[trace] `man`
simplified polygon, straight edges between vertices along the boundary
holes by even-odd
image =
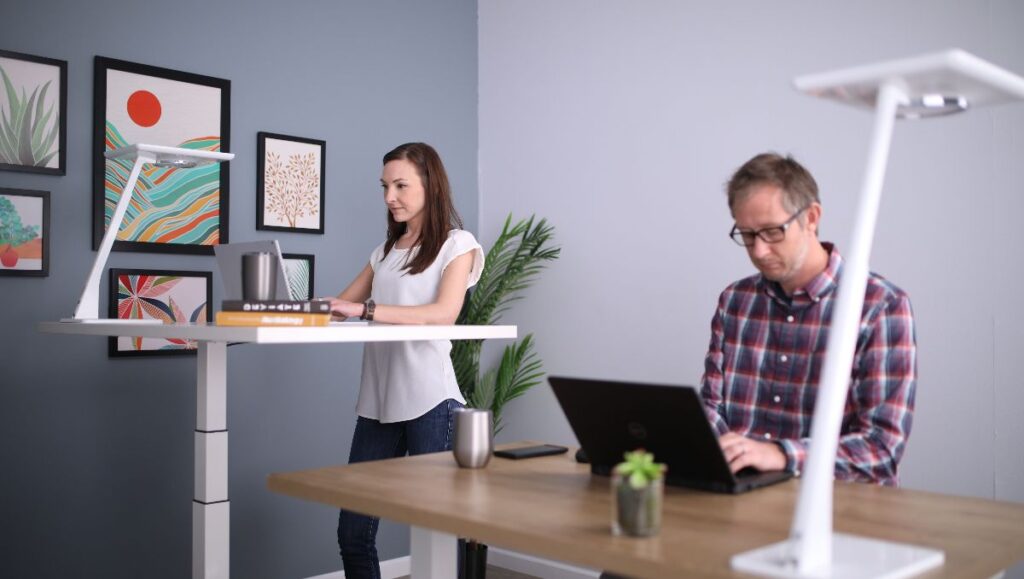
[[[712,322],[712,334],[702,382],[702,393],[707,413],[733,472],[749,466],[759,470],[786,470],[799,474],[806,458],[812,417],[843,260],[835,246],[817,239],[822,212],[816,183],[808,171],[793,159],[769,153],[755,156],[736,171],[727,185],[728,202],[735,224],[729,235],[744,248],[759,273],[731,284],[721,295]],[[916,348],[913,318],[908,294],[873,272],[869,277],[834,472],[838,479],[898,485],[897,467],[911,429],[916,377]]]

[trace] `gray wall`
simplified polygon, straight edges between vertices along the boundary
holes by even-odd
[[[768,149],[792,153],[814,172],[824,197],[823,237],[847,246],[854,206],[861,184],[872,121],[870,113],[798,94],[790,84],[795,76],[959,46],[1018,73],[1024,73],[1024,5],[1009,0],[981,2],[929,1],[834,3],[621,1],[480,1],[480,222],[484,243],[493,240],[505,215],[537,213],[556,225],[563,256],[507,317],[535,337],[549,373],[681,384],[699,382],[716,297],[729,282],[754,272],[744,252],[725,236],[732,224],[721,189],[731,172],[752,155]],[[975,111],[948,119],[897,124],[871,266],[911,293],[918,323],[920,378],[914,428],[902,469],[905,487],[1024,502],[1024,425],[1019,418],[1024,399],[1019,363],[1024,343],[1024,315],[1017,306],[1022,281],[1019,230],[1024,201],[1024,103]],[[504,438],[575,442],[546,384],[510,406]]]
[[[316,254],[316,293],[336,293],[356,274],[384,233],[384,210],[377,183],[383,153],[409,139],[433,143],[445,159],[468,230],[477,230],[477,9],[474,1],[219,2],[181,1],[156,10],[128,0],[71,1],[13,0],[0,9],[0,48],[69,60],[68,171],[62,178],[0,171],[0,186],[48,190],[52,193],[51,275],[46,278],[0,278],[0,577],[184,577],[190,575],[195,358],[107,359],[105,338],[40,335],[34,325],[70,315],[95,253],[91,250],[91,188],[93,55],[99,55],[230,79],[233,91],[230,235],[233,241],[278,238],[285,251]],[[229,348],[229,401],[232,570],[237,577],[303,577],[339,569],[332,509],[270,494],[264,487],[267,473],[346,462],[352,430],[362,348],[353,346],[241,346]],[[255,232],[255,132],[262,130],[327,140],[326,235]],[[113,253],[108,265],[214,271],[214,257]],[[382,526],[381,558],[407,554],[407,532],[396,525]],[[222,282],[215,276],[214,299],[219,304]],[[106,312],[106,282],[101,311]]]

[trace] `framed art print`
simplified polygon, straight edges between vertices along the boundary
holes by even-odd
[[[50,192],[40,191],[0,188],[0,276],[32,276],[43,277],[48,276],[49,264],[49,238]]]
[[[96,56],[95,63],[93,170],[93,244],[97,249],[133,167],[134,159],[108,160],[103,155],[107,151],[139,143],[214,151],[229,151],[230,81],[222,79],[122,61]],[[229,163],[214,163],[191,168],[143,165],[132,199],[113,246],[113,250],[200,254],[212,254],[214,245],[228,242]]]
[[[157,319],[169,324],[178,323],[211,323],[212,312],[209,306],[212,300],[212,272],[194,271],[173,271],[138,269],[120,269],[110,268],[109,273],[109,317],[119,319]],[[196,352],[197,344],[194,340],[132,337],[110,337],[109,342],[109,356],[116,357],[175,355],[191,355]]]
[[[257,229],[277,231],[324,234],[325,174],[326,141],[260,132],[257,136]]]
[[[0,50],[0,151],[0,169],[57,175],[65,175],[66,162],[67,61]]]
[[[290,298],[297,301],[313,299],[314,291],[314,265],[315,257],[311,254],[302,254],[282,253],[285,275],[288,285]]]

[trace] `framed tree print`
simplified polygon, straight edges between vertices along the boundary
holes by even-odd
[[[262,132],[257,134],[257,229],[301,233],[324,233],[325,166],[326,141]]]
[[[0,169],[57,175],[65,175],[66,159],[67,67],[66,61],[0,50],[0,151]]]
[[[0,188],[0,276],[32,276],[43,277],[48,276],[49,262],[49,236],[50,192],[40,191]]]
[[[230,81],[211,77],[100,57],[95,58],[93,181],[93,245],[97,249],[131,172],[134,160],[109,160],[103,156],[107,151],[139,143],[216,151],[229,151]],[[144,165],[135,188],[134,194],[113,246],[113,250],[201,254],[212,254],[213,245],[228,242],[229,163],[215,163],[194,168]]]
[[[290,300],[312,300],[314,293],[314,266],[315,256],[311,254],[302,254],[282,253],[285,275],[288,285]]]
[[[178,323],[209,323],[213,320],[210,305],[212,299],[212,272],[196,271],[174,271],[135,269],[111,269],[109,271],[109,317],[120,319],[157,319],[169,324]],[[197,348],[195,340],[129,337],[110,337],[108,351],[110,357],[164,356],[169,355],[194,355]]]

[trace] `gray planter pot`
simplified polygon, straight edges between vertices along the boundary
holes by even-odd
[[[644,487],[637,489],[632,488],[626,479],[616,475],[612,480],[613,528],[613,534],[640,537],[656,535],[660,531],[664,485],[662,480],[656,480]]]

